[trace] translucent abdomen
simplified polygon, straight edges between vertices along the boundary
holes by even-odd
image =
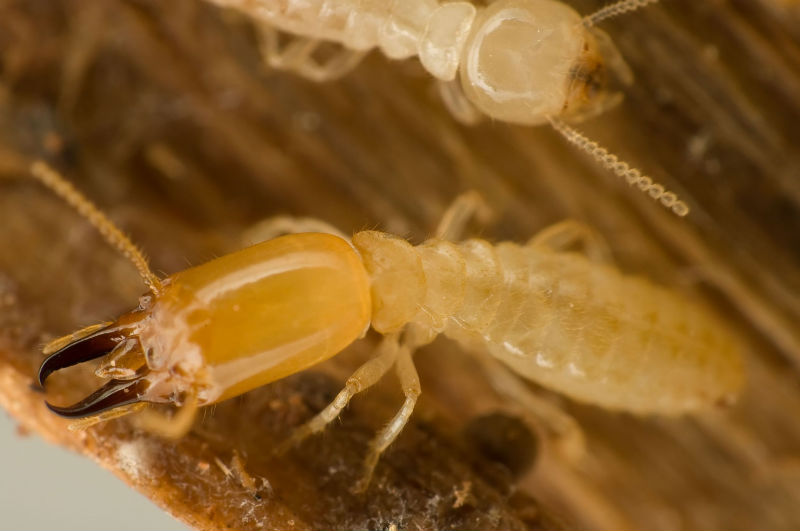
[[[416,53],[416,41],[424,31],[428,17],[438,4],[435,0],[403,0],[398,2],[381,0],[212,0],[215,4],[238,9],[253,17],[279,29],[293,34],[340,43],[349,48],[363,50],[380,46],[392,57],[407,57]]]
[[[579,254],[550,252],[539,247],[504,243],[494,246],[479,239],[456,244],[438,240],[405,250],[418,257],[419,273],[408,267],[408,278],[422,278],[421,287],[409,287],[420,280],[405,282],[404,295],[419,298],[415,313],[407,319],[468,344],[483,343],[489,351],[521,375],[575,399],[608,408],[643,413],[676,414],[704,407],[737,392],[744,378],[736,341],[725,327],[703,307],[643,279],[621,275],[615,268],[591,262]],[[373,281],[373,300],[381,298],[382,283]]]
[[[377,47],[390,58],[402,59],[418,55],[424,67],[437,78],[450,81],[455,78],[463,46],[469,34],[476,12],[475,6],[466,1],[440,3],[436,0],[210,0],[218,5],[234,8],[267,25],[298,36],[338,43],[348,49],[364,51]]]

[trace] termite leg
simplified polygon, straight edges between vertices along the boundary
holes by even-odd
[[[280,34],[278,30],[268,25],[259,25],[257,28],[261,42],[261,51],[265,61],[270,66],[277,69],[290,70],[294,68],[296,64],[312,54],[317,45],[317,41],[312,39],[301,37],[292,37],[290,41],[282,48],[280,44]]]
[[[580,245],[589,259],[595,262],[608,264],[613,262],[611,251],[605,239],[595,230],[587,225],[575,220],[564,220],[542,230],[529,241],[527,245],[534,247],[542,247],[557,251],[564,251],[575,245]]]
[[[485,222],[491,215],[491,210],[478,192],[472,190],[459,195],[451,204],[443,215],[435,232],[435,237],[441,239],[452,241],[456,241],[461,238],[468,222],[474,217],[478,217],[480,221]]]
[[[359,64],[367,52],[342,48],[322,63],[318,61],[311,55],[305,58],[294,66],[293,71],[305,78],[320,83],[339,79],[348,73]]]
[[[122,406],[111,409],[90,417],[86,417],[73,422],[69,424],[68,429],[72,431],[80,431],[99,423],[125,416],[148,407],[148,404],[141,402],[134,403]]]
[[[261,36],[261,50],[266,62],[273,68],[292,71],[306,78],[316,82],[324,82],[340,78],[358,65],[367,52],[358,50],[351,50],[344,47],[321,64],[312,56],[321,43],[318,39],[294,36],[284,47],[280,47],[278,30],[263,24],[258,28]]]
[[[381,455],[390,444],[396,439],[407,423],[413,411],[421,391],[419,379],[412,357],[412,349],[404,343],[401,347],[396,364],[396,369],[405,397],[403,406],[384,429],[370,442],[369,449],[365,462],[365,473],[353,488],[354,493],[364,492],[370,483],[375,467]]]
[[[162,437],[170,439],[179,439],[188,433],[192,426],[199,408],[197,397],[193,394],[189,394],[182,405],[178,409],[174,415],[169,415],[165,413],[154,410],[151,408],[145,409],[133,419],[137,427],[141,429]]]
[[[317,82],[323,82],[335,80],[344,76],[356,67],[366,55],[367,51],[353,50],[342,47],[342,48],[324,62],[320,63],[310,57],[296,69],[299,74],[307,78]]]
[[[350,240],[346,235],[333,225],[319,219],[287,216],[276,216],[262,221],[258,223],[246,230],[242,237],[242,242],[246,245],[251,245],[274,238],[281,235],[314,232],[332,234],[346,240]]]
[[[310,435],[321,431],[340,414],[354,396],[375,384],[385,375],[395,362],[399,350],[398,336],[394,334],[385,338],[379,347],[379,354],[362,365],[349,377],[344,387],[330,404],[310,420],[295,430],[292,435],[275,449],[276,454],[284,453],[293,446],[298,444]]]
[[[474,125],[478,123],[483,119],[483,115],[468,99],[464,93],[459,79],[457,78],[451,81],[438,81],[437,85],[441,99],[447,108],[456,120],[466,125]]]

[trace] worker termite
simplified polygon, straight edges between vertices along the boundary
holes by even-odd
[[[69,203],[134,263],[149,289],[137,308],[112,322],[90,326],[49,343],[37,377],[42,385],[55,370],[104,357],[96,373],[110,380],[78,403],[67,407],[47,405],[61,416],[78,419],[81,426],[139,411],[140,422],[156,432],[177,437],[189,429],[197,408],[224,400],[302,370],[331,357],[372,328],[384,336],[376,356],[355,371],[333,402],[300,428],[278,449],[284,450],[321,430],[338,416],[354,395],[375,384],[394,366],[406,398],[400,410],[370,444],[360,490],[365,489],[380,455],[407,424],[421,390],[411,353],[441,334],[471,348],[483,348],[519,375],[577,400],[605,408],[642,414],[674,415],[695,411],[736,394],[744,380],[737,342],[721,322],[701,306],[641,278],[625,276],[605,261],[603,244],[588,227],[569,221],[554,225],[523,245],[507,242],[496,244],[477,239],[454,242],[479,203],[474,193],[460,197],[446,214],[434,237],[417,247],[398,237],[378,231],[359,231],[349,240],[330,233],[307,232],[302,221],[292,227],[297,233],[273,238],[161,279],[155,275],[135,245],[63,177],[39,161],[30,170],[37,179]],[[173,417],[165,416],[146,406],[163,403],[181,407]],[[579,241],[586,247],[584,255],[564,250]]]
[[[527,125],[551,124],[565,139],[594,158],[599,163],[666,206],[679,216],[689,214],[688,204],[564,122],[595,116],[621,101],[621,95],[610,87],[631,84],[633,75],[608,35],[595,27],[601,21],[651,4],[659,0],[621,0],[584,17],[559,0],[495,0],[486,7],[477,7],[469,1],[402,0],[208,0],[213,3],[240,10],[257,22],[267,63],[276,68],[290,70],[317,82],[337,78],[356,66],[369,49],[378,48],[391,58],[402,59],[417,55],[424,68],[438,80],[443,100],[458,119],[472,123],[482,114],[501,121]],[[321,64],[314,56],[316,49],[325,41],[340,44],[342,49]],[[277,30],[296,36],[287,45],[280,46]]]

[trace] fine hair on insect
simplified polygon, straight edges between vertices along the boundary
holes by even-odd
[[[609,36],[596,27],[601,21],[651,5],[659,0],[620,0],[583,17],[565,3],[557,0],[496,0],[483,8],[468,1],[404,0],[208,0],[216,4],[237,9],[253,19],[261,36],[264,60],[274,68],[289,70],[316,82],[338,78],[354,68],[371,48],[378,48],[389,58],[402,59],[417,56],[425,69],[438,80],[441,98],[456,118],[465,123],[475,123],[482,115],[501,121],[527,125],[550,124],[566,140],[595,159],[598,163],[680,216],[688,215],[689,207],[684,201],[568,124],[596,116],[618,104],[623,98],[618,90],[632,83],[632,73]],[[325,43],[335,43],[340,49],[321,60],[316,55]],[[279,31],[291,36],[287,42],[281,42]]]
[[[135,265],[149,289],[136,308],[113,321],[89,326],[48,343],[38,376],[41,386],[57,370],[98,359],[97,375],[107,381],[83,400],[66,407],[47,404],[54,413],[77,420],[77,428],[136,412],[135,421],[148,430],[175,438],[190,430],[198,408],[236,396],[324,361],[363,336],[370,327],[384,337],[373,357],[354,372],[334,400],[289,437],[276,451],[284,452],[334,421],[354,396],[377,383],[390,370],[397,372],[405,399],[400,410],[369,444],[363,474],[354,490],[366,490],[381,454],[397,437],[410,418],[422,389],[411,354],[441,334],[468,348],[489,354],[517,375],[582,402],[608,409],[641,414],[675,415],[694,412],[736,396],[744,380],[738,340],[707,308],[642,278],[624,275],[611,264],[605,243],[591,228],[571,220],[548,227],[525,244],[461,238],[467,223],[482,203],[476,192],[461,195],[446,212],[433,237],[418,246],[386,232],[367,230],[346,238],[320,220],[281,218],[260,228],[262,233],[275,237],[161,279],[151,271],[142,253],[105,215],[52,168],[39,161],[30,168],[33,176],[72,206]],[[167,403],[180,408],[171,416],[147,406]],[[578,243],[585,252],[569,252]]]

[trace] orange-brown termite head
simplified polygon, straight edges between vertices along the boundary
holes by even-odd
[[[71,407],[49,406],[59,415],[78,418],[97,415],[112,409],[143,402],[183,404],[190,400],[199,407],[235,396],[304,369],[330,357],[359,337],[369,324],[370,304],[367,275],[357,253],[346,241],[333,235],[306,233],[275,238],[168,277],[157,294],[142,297],[138,308],[104,327],[53,352],[40,367],[39,378],[41,385],[54,370],[106,356],[97,373],[113,378],[100,389]]]
[[[138,307],[109,324],[94,325],[54,341],[44,349],[49,356],[40,367],[38,379],[42,386],[53,371],[106,356],[96,373],[111,380],[79,403],[66,407],[48,405],[55,413],[72,418],[90,418],[85,424],[129,413],[151,402],[190,406],[188,410],[229,398],[301,370],[332,356],[363,334],[369,324],[371,312],[367,274],[358,253],[346,240],[330,234],[313,233],[282,236],[238,251],[160,280],[152,273],[140,252],[104,215],[67,182],[44,164],[36,163],[32,173],[86,216],[112,243],[134,262],[150,288],[150,294],[141,297]]]

